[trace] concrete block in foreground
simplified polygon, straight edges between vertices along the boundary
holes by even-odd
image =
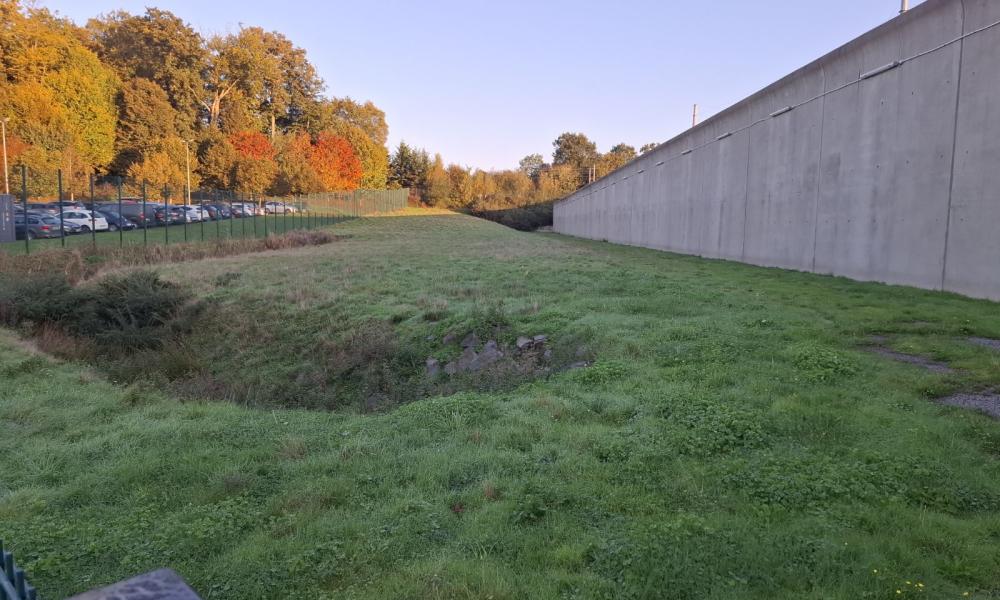
[[[177,573],[170,569],[160,569],[99,589],[90,591],[73,597],[67,600],[200,600],[199,596],[191,589]]]

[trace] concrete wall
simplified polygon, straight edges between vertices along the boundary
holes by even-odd
[[[555,204],[554,228],[560,233],[708,257],[936,289],[1000,300],[1000,24],[1000,2],[993,0],[930,0],[785,78]],[[871,77],[865,75],[896,60],[904,64]],[[770,116],[786,106],[793,110]]]

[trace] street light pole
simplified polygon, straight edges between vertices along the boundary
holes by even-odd
[[[6,131],[6,125],[8,121],[8,118],[3,118],[0,122],[0,131],[2,131],[3,162],[4,176],[4,184],[5,194],[9,195],[8,167],[7,158]]]

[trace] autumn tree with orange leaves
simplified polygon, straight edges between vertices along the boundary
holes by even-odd
[[[350,143],[345,139],[329,132],[322,132],[317,136],[309,156],[309,162],[316,173],[323,187],[327,190],[339,190],[350,191],[358,188],[363,175],[360,161]]]

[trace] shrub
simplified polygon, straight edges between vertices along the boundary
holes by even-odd
[[[57,274],[22,275],[21,276],[7,275],[0,277],[0,322],[12,326],[23,322],[42,323],[62,322],[70,317],[74,310],[75,300],[73,291],[65,276]]]
[[[852,375],[855,371],[855,365],[844,355],[829,349],[810,344],[793,347],[791,351],[792,362],[807,379],[814,382],[830,382],[842,376]]]
[[[82,302],[78,309],[79,315],[72,328],[75,332],[93,338],[103,347],[126,349],[155,348],[162,345],[168,326],[179,311],[190,299],[190,294],[175,284],[163,280],[153,271],[137,271],[121,275],[115,275],[104,278],[95,286],[81,291]]]

